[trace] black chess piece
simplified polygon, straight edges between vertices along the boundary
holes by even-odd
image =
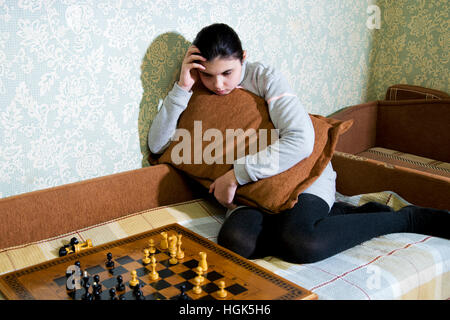
[[[94,275],[93,280],[93,289],[94,295],[97,292],[99,296],[102,292],[102,285],[100,283],[100,279],[99,275]]]
[[[97,285],[98,286],[93,287],[93,294],[94,300],[101,300],[101,287]]]
[[[189,298],[185,291],[186,291],[186,286],[184,285],[183,284],[180,288],[181,293],[179,294],[181,295],[179,295],[177,300],[189,300]]]
[[[125,290],[125,285],[123,283],[123,277],[120,275],[118,275],[116,279],[117,279],[116,291],[121,292]]]
[[[90,284],[88,283],[90,282],[85,282],[83,286],[85,290],[85,292],[83,296],[82,295],[82,300],[88,301],[92,301],[93,300],[93,296],[92,295],[89,291]]]
[[[107,268],[111,269],[114,268],[114,261],[112,261],[112,255],[109,251],[107,254],[107,260],[105,264]]]
[[[75,252],[75,244],[78,244],[79,242],[77,238],[76,237],[72,237],[70,241],[70,244],[63,245],[63,246],[59,248],[59,253],[58,251],[59,257],[61,257],[67,255],[68,253],[69,247],[72,251],[72,253]]]
[[[59,257],[61,257],[67,255],[68,252],[67,249],[69,246],[70,245],[64,245],[64,246],[59,248],[59,252],[58,253]]]
[[[75,251],[75,245],[78,244],[79,244],[79,242],[77,238],[76,237],[72,237],[74,238],[71,238],[70,242],[70,246],[73,248],[71,248],[74,253]]]
[[[83,277],[82,278],[82,286],[85,287],[88,283],[89,285],[89,280],[90,278],[88,274],[86,273],[88,272],[85,272]]]
[[[93,280],[100,288],[101,289],[100,279],[99,275],[94,275]]]
[[[144,298],[143,293],[140,288],[141,288],[142,285],[141,284],[137,284],[134,288],[133,286],[133,293],[137,301],[138,300],[145,300],[145,296]]]
[[[116,296],[116,292],[115,288],[110,288],[109,292],[110,298],[110,300],[117,300],[118,298]]]

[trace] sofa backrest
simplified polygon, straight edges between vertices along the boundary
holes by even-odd
[[[399,100],[422,99],[430,100],[435,99],[450,99],[450,95],[445,92],[439,90],[427,88],[419,86],[404,84],[396,84],[388,88],[386,93],[385,100]]]
[[[378,105],[376,127],[376,145],[382,147],[446,162],[450,162],[450,99],[432,100],[419,99],[417,100],[387,101],[378,101]]]
[[[166,165],[163,164],[110,175],[28,193],[0,199],[0,249],[50,238],[121,217],[125,215],[157,207],[191,200],[201,196],[197,194],[198,187],[190,180],[184,177],[174,169]]]

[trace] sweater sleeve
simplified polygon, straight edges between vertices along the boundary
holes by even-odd
[[[148,145],[151,152],[155,154],[161,154],[170,144],[172,138],[176,131],[178,120],[183,111],[187,108],[188,103],[192,95],[192,91],[187,91],[183,89],[176,83],[175,83],[172,89],[165,98],[161,107],[154,119],[150,127],[148,137]]]
[[[268,109],[271,120],[278,131],[279,139],[264,149],[255,154],[245,156],[234,161],[234,170],[237,181],[241,185],[278,174],[287,170],[311,154],[313,150],[315,138],[314,129],[310,118],[307,112],[282,75],[270,67],[266,67],[261,64],[257,64],[256,68],[243,80],[242,87],[247,88],[265,99],[268,104]]]

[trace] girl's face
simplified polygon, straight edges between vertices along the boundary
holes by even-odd
[[[205,70],[198,69],[199,75],[202,82],[205,87],[216,94],[221,95],[225,95],[229,93],[238,86],[241,78],[242,68],[242,63],[245,58],[245,51],[243,60],[232,58],[228,58],[218,57],[210,61],[200,62],[205,68]]]

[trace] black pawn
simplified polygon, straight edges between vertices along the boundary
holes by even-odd
[[[116,292],[115,288],[110,288],[109,292],[110,298],[110,300],[117,300],[118,298],[116,296]]]
[[[97,274],[95,277],[94,275],[94,280],[92,288],[93,288],[94,297],[97,299],[99,299],[102,292],[102,286],[99,282],[99,277]]]
[[[107,262],[105,263],[107,268],[114,268],[114,261],[112,261],[112,255],[109,251],[109,253],[107,253]]]
[[[85,291],[84,295],[82,297],[83,300],[88,301],[92,301],[93,299],[92,295],[93,294],[89,293],[89,289],[90,285],[89,282],[85,282],[87,283],[84,283],[84,287]]]
[[[123,277],[120,275],[118,275],[117,278],[117,283],[116,290],[119,292],[121,292],[125,290],[125,285],[123,283]]]
[[[185,292],[186,290],[186,286],[184,285],[183,284],[180,288],[181,293],[179,294],[181,295],[179,295],[177,300],[189,300],[189,298]]]
[[[96,287],[99,287],[101,292],[101,288],[100,279],[99,275],[94,275],[93,280],[96,284]]]
[[[101,300],[101,290],[99,286],[94,287],[96,288],[93,287],[93,294],[94,300]]]
[[[145,300],[145,296],[144,298],[143,293],[140,289],[141,287],[141,284],[137,284],[133,289],[133,293],[137,301],[138,300]]]

